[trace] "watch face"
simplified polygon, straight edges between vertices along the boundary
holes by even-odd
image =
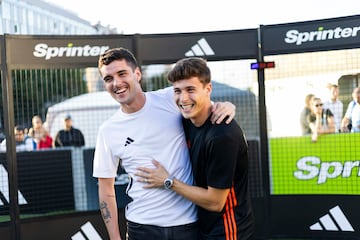
[[[173,185],[173,181],[170,179],[166,179],[164,182],[164,187],[167,189],[171,189],[172,185]]]

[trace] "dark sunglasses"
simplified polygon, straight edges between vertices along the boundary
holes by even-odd
[[[315,107],[323,106],[322,102],[321,104],[316,104]]]

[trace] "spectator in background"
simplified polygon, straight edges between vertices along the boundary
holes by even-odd
[[[14,128],[14,132],[16,148],[16,151],[30,151],[34,150],[34,143],[32,138],[28,136],[25,132],[25,128],[19,125],[16,125]],[[5,152],[6,150],[6,139],[5,139],[1,142],[0,146],[0,150],[1,152]]]
[[[360,87],[356,87],[353,91],[352,93],[353,101],[351,101],[348,105],[344,118],[342,119],[341,126],[341,131],[344,132],[360,132]]]
[[[314,94],[307,94],[305,98],[305,106],[301,112],[300,115],[300,124],[303,136],[311,134],[311,130],[309,126],[308,119],[308,117],[311,111],[311,105],[313,100],[315,96]]]
[[[39,115],[35,115],[32,119],[32,128],[29,129],[29,136],[33,138],[34,142],[36,143],[36,147],[34,148],[39,149],[52,148],[52,143],[53,141],[48,132],[44,127],[43,124],[41,117]]]
[[[323,104],[320,98],[315,97],[312,102],[311,112],[309,116],[308,117],[308,122],[311,129],[312,141],[315,142],[317,141],[319,135],[324,134],[335,133],[335,129],[334,116],[332,113],[329,109],[325,109],[323,108]]]
[[[339,90],[337,85],[335,84],[331,84],[328,86],[330,94],[330,99],[324,102],[324,109],[330,109],[334,116],[335,127],[335,131],[336,133],[340,132],[341,127],[341,123],[343,115],[343,104],[338,98],[339,94]]]
[[[84,146],[85,144],[84,136],[80,130],[73,127],[72,124],[72,119],[70,115],[67,115],[64,119],[64,129],[58,131],[55,137],[54,142],[54,147],[60,147],[73,146],[77,147]]]

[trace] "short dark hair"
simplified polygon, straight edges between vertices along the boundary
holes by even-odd
[[[211,73],[209,68],[205,59],[197,57],[191,57],[187,58],[184,58],[178,61],[173,68],[168,74],[167,77],[169,81],[169,82],[173,83],[180,80],[187,79],[193,77],[198,77],[201,83],[206,84],[206,83],[210,83],[211,79]]]
[[[100,68],[104,65],[108,65],[112,62],[116,60],[125,60],[132,69],[135,70],[138,66],[140,70],[140,68],[135,57],[134,56],[128,49],[124,48],[111,48],[113,49],[109,49],[99,56],[98,64],[98,68],[100,72]]]
[[[24,127],[21,125],[17,125],[14,127],[15,131],[19,131],[24,132],[25,131],[25,127]]]

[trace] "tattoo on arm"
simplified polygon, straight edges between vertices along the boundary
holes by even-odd
[[[104,201],[103,200],[100,204],[100,208],[103,219],[105,223],[108,223],[110,221],[111,217],[110,211],[109,211],[107,203]]]

